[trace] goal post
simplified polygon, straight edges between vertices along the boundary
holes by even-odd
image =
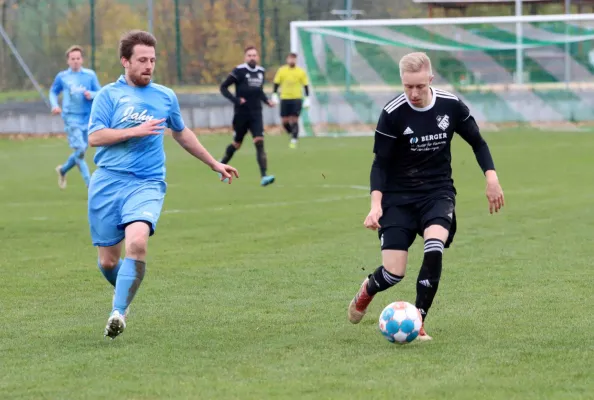
[[[311,108],[303,113],[302,124],[306,134],[315,136],[371,134],[382,106],[402,90],[397,62],[404,54],[415,51],[427,52],[432,61],[435,78],[433,85],[455,93],[468,104],[479,123],[558,123],[594,121],[594,14],[513,16],[416,19],[306,21],[293,21],[290,26],[291,50],[299,55],[298,62],[308,73],[311,89]]]

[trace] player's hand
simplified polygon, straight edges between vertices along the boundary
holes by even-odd
[[[369,213],[364,222],[365,227],[368,229],[374,230],[374,231],[380,228],[381,228],[379,221],[383,214],[383,211],[381,207],[372,207]]]
[[[276,104],[280,103],[279,102],[279,97],[277,93],[273,93],[271,98],[273,103]]]
[[[235,178],[239,178],[238,171],[232,166],[217,162],[212,168],[212,170],[219,173],[221,181],[231,183],[233,179],[233,175]]]
[[[302,107],[305,109],[308,109],[310,106],[310,101],[309,97],[305,97],[303,103]]]
[[[141,137],[161,134],[163,127],[159,126],[161,124],[165,121],[165,117],[161,119],[155,119],[147,121],[131,129],[134,131],[133,137]]]
[[[239,100],[239,104],[242,105],[246,102],[245,98],[240,97]]]
[[[268,106],[272,108],[273,107],[276,105],[272,100],[268,100],[267,103]]]
[[[60,107],[54,107],[53,109],[52,107],[51,113],[54,115],[58,115],[62,113],[62,111]]]
[[[91,94],[88,90],[83,93],[84,97],[88,100],[91,100],[92,99],[92,95]]]
[[[504,206],[504,196],[503,191],[496,176],[487,178],[486,196],[488,200],[489,204],[489,209],[490,213],[497,212]]]

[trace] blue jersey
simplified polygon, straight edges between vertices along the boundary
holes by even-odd
[[[75,72],[70,69],[61,72],[57,74],[50,90],[49,95],[52,108],[59,107],[58,100],[59,93],[63,93],[62,107],[62,113],[66,115],[70,114],[88,116],[91,109],[93,99],[97,93],[101,88],[97,76],[93,70],[82,68],[79,72]],[[84,91],[89,91],[91,95],[91,100],[87,100],[84,95]]]
[[[165,123],[167,127],[176,132],[181,132],[185,127],[177,97],[172,90],[164,86],[152,83],[144,87],[129,86],[122,75],[117,81],[106,86],[99,92],[93,103],[89,125],[89,135],[102,129],[124,129],[133,127],[150,120],[157,119],[166,119]],[[94,158],[94,162],[98,167],[117,172],[130,173],[140,178],[153,179],[165,179],[165,155],[163,145],[163,134],[165,126],[160,126],[161,134],[134,138],[108,146],[99,147]]]

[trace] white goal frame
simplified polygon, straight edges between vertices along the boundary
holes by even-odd
[[[522,24],[534,22],[565,22],[594,21],[594,13],[586,14],[560,14],[546,15],[512,16],[468,17],[442,18],[422,18],[400,19],[377,19],[343,20],[299,21],[292,21],[290,24],[290,39],[291,51],[297,53],[299,49],[299,37],[298,33],[300,28],[363,27],[392,26],[399,26],[465,24],[472,24],[489,23],[493,24],[502,23],[516,23],[516,29],[517,44],[516,51],[516,73],[517,84],[522,84],[523,68]],[[566,65],[569,59],[568,54],[566,54]]]

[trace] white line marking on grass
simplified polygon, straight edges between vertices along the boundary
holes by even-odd
[[[61,206],[85,205],[87,201],[24,201],[22,202],[11,202],[2,204],[0,203],[3,207],[39,207],[58,206],[63,207]]]
[[[345,185],[325,184],[320,185],[275,185],[276,187],[283,188],[317,188],[317,187],[329,189],[347,189],[362,190],[369,191],[369,187],[360,185]]]
[[[352,195],[350,196],[344,196],[304,200],[279,202],[259,203],[248,204],[230,205],[226,207],[204,208],[200,209],[184,210],[176,209],[163,211],[164,214],[179,214],[200,213],[204,213],[216,211],[225,211],[231,209],[235,210],[240,209],[267,208],[316,203],[324,203],[357,199],[367,198],[369,195]]]

